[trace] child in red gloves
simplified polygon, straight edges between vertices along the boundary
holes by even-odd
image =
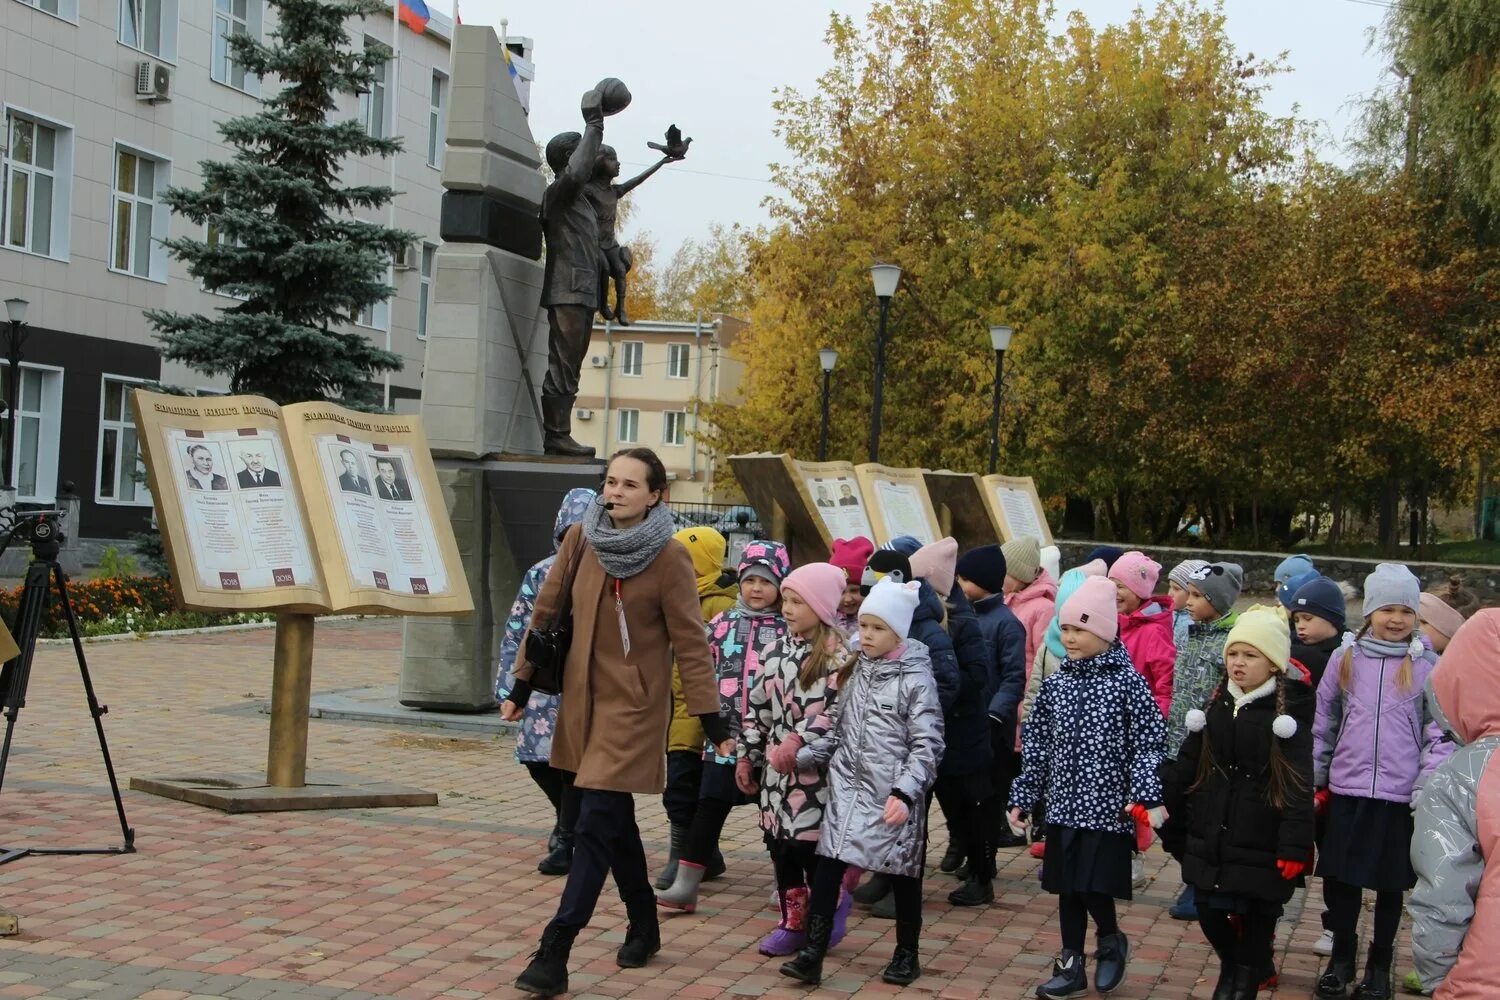
[[[1254,1000],[1259,984],[1274,974],[1273,942],[1276,923],[1305,870],[1313,844],[1312,729],[1315,702],[1310,688],[1289,674],[1290,633],[1283,610],[1259,606],[1241,614],[1227,638],[1225,649],[1226,681],[1215,692],[1206,710],[1190,710],[1185,721],[1189,733],[1176,758],[1164,771],[1164,789],[1170,821],[1163,831],[1164,843],[1182,862],[1185,881],[1194,886],[1200,925],[1222,963],[1214,1000]]]

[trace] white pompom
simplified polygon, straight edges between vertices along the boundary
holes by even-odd
[[[1188,712],[1185,717],[1185,725],[1188,731],[1193,732],[1197,732],[1203,730],[1206,725],[1206,715],[1201,709],[1193,709]]]
[[[1426,649],[1421,640],[1418,633],[1414,633],[1409,645],[1409,655],[1414,660],[1420,660],[1425,654]]]
[[[1297,733],[1298,725],[1295,719],[1289,715],[1282,714],[1275,718],[1272,728],[1275,735],[1282,739],[1289,739]]]

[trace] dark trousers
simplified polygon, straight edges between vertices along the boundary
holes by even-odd
[[[986,859],[992,878],[994,874],[994,853],[1000,844],[1012,842],[1013,835],[1008,819],[1009,796],[1014,779],[1019,773],[1021,756],[1014,748],[1014,729],[1007,726],[1002,732],[1001,727],[991,724],[991,741],[993,757],[990,775],[992,793],[983,805],[984,819],[988,839]]]
[[[547,797],[554,809],[556,826],[564,834],[572,834],[578,816],[578,793],[573,786],[573,773],[555,768],[545,763],[526,763],[526,767],[532,779]]]
[[[994,850],[991,846],[988,812],[989,797],[976,794],[976,782],[971,777],[940,777],[934,785],[934,794],[942,809],[947,821],[950,839],[968,861],[970,874],[981,879],[994,879]]]
[[[819,862],[815,841],[785,840],[771,841],[770,848],[778,891],[784,893],[793,889],[812,886]]]
[[[815,867],[809,911],[813,915],[831,919],[836,910],[844,877],[848,867],[846,863],[835,859],[819,856]],[[886,876],[890,881],[896,909],[897,922],[921,922],[922,878],[894,874]]]
[[[578,790],[579,812],[575,830],[575,850],[572,863],[553,924],[578,930],[589,923],[608,875],[612,873],[620,896],[631,913],[654,911],[655,897],[649,882],[645,855],[635,818],[633,797],[629,793],[585,788]]]
[[[703,764],[701,751],[668,751],[667,758],[667,781],[662,797],[663,807],[671,823],[685,826],[691,823],[698,803]]]
[[[1324,877],[1324,901],[1328,908],[1327,925],[1334,933],[1334,955],[1341,957],[1353,954],[1357,947],[1357,925],[1362,902],[1362,891],[1360,887]],[[1403,905],[1403,893],[1398,891],[1377,892],[1370,953],[1387,957],[1391,956],[1399,926]]]
[[[543,380],[541,391],[542,397],[577,397],[581,366],[591,333],[594,308],[567,304],[548,307],[549,335],[549,351],[548,368]]]
[[[730,802],[721,799],[705,797],[698,800],[697,805],[682,854],[681,860],[704,866],[714,857],[725,822],[732,807]]]
[[[1114,898],[1104,893],[1064,893],[1059,896],[1059,919],[1063,950],[1083,952],[1089,917],[1093,916],[1096,926],[1096,934],[1102,936],[1117,933],[1118,928]]]
[[[1239,916],[1237,929],[1229,912],[1199,904],[1198,909],[1199,921],[1205,936],[1225,965],[1251,967],[1261,974],[1273,965],[1275,927],[1281,911],[1280,907],[1262,906],[1252,907],[1250,912]]]

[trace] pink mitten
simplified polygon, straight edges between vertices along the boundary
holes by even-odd
[[[796,757],[804,742],[800,735],[792,733],[768,752],[768,760],[772,768],[779,773],[789,774],[796,770]]]

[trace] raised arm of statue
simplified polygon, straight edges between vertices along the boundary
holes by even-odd
[[[585,126],[581,139],[569,159],[566,168],[555,181],[561,191],[573,195],[580,191],[592,178],[598,153],[603,140],[603,123],[604,115],[601,96],[597,90],[590,90],[583,95],[581,106]]]
[[[614,185],[616,193],[621,196],[628,194],[668,163],[673,161],[673,157],[664,157],[631,179]]]

